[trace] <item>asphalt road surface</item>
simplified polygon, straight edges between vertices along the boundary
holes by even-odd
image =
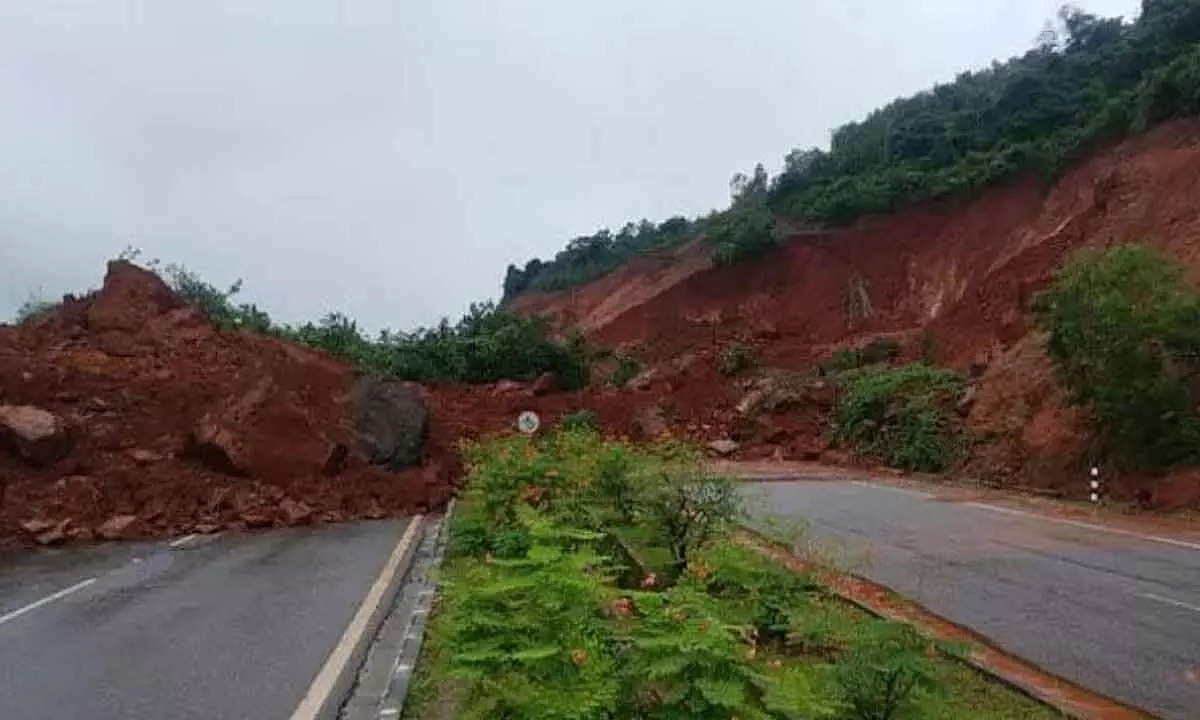
[[[144,720],[285,720],[292,715],[339,640],[408,524],[395,520],[249,534],[189,538],[172,543],[122,543],[0,557],[0,717],[4,720]]]
[[[930,610],[990,638],[996,645],[1078,684],[1166,718],[1200,719],[1200,545],[1175,539],[1089,528],[1076,521],[1048,519],[982,503],[941,501],[921,491],[849,481],[774,481],[754,484],[752,491],[776,514],[805,520],[812,535],[829,546],[846,568],[917,601]]]

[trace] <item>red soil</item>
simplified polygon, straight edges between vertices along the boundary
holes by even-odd
[[[1034,178],[988,191],[975,198],[932,203],[889,216],[868,218],[848,230],[792,235],[781,249],[753,262],[672,274],[659,266],[657,276],[675,280],[674,284],[656,283],[654,295],[612,318],[595,316],[598,300],[646,285],[633,265],[574,292],[523,298],[520,307],[562,318],[588,317],[591,340],[609,347],[632,347],[642,360],[660,368],[682,355],[699,355],[706,363],[720,346],[734,340],[754,345],[764,366],[807,370],[837,347],[860,345],[883,335],[901,341],[909,358],[932,346],[939,362],[979,376],[969,424],[989,434],[990,445],[969,459],[965,471],[994,480],[1051,488],[1076,488],[1085,449],[1079,416],[1065,409],[1036,336],[1030,334],[1029,301],[1070,253],[1083,247],[1148,242],[1183,264],[1191,281],[1200,281],[1200,121],[1173,122],[1099,153],[1069,170],[1050,189]],[[643,403],[680,403],[684,424],[710,424],[709,439],[728,431],[739,389],[710,372],[674,388],[664,387],[639,401]],[[1120,496],[1163,507],[1200,502],[1200,496],[1182,475],[1169,483],[1141,478],[1118,479],[1110,488]],[[819,447],[822,424],[809,409],[809,417],[779,416],[784,432],[771,432],[778,442],[751,441],[749,451],[794,457],[795,446]],[[865,300],[870,317],[852,314]]]
[[[393,474],[368,465],[356,450],[358,443],[346,411],[353,374],[350,368],[322,353],[256,334],[219,332],[196,311],[180,302],[155,275],[127,263],[113,262],[101,291],[84,299],[69,298],[49,316],[19,327],[0,326],[0,404],[37,406],[60,415],[70,425],[71,452],[48,467],[30,467],[12,454],[0,452],[0,544],[40,536],[43,542],[94,538],[108,520],[125,517],[107,530],[125,537],[381,516],[429,508],[448,500],[455,469],[446,432],[434,412],[424,466]],[[207,432],[236,454],[236,473],[197,451],[194,437]]]

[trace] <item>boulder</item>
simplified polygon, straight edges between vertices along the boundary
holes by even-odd
[[[139,536],[142,530],[142,523],[138,516],[126,514],[111,517],[100,526],[97,531],[100,536],[108,540],[123,539],[128,539]]]
[[[736,406],[737,411],[743,415],[753,416],[765,413],[778,413],[800,405],[812,404],[822,408],[831,407],[835,401],[834,389],[823,379],[807,374],[776,371],[755,380]]]
[[[400,470],[419,463],[428,425],[428,412],[420,390],[412,385],[388,381],[373,377],[364,377],[356,381],[351,393],[352,418],[364,454],[371,463],[393,470]]]
[[[39,535],[52,529],[55,524],[51,521],[39,518],[35,518],[24,521],[20,524],[21,528],[26,532],[32,535]]]
[[[35,540],[39,545],[48,546],[61,544],[68,538],[67,531],[71,523],[71,519],[64,519],[52,528],[36,535]]]
[[[639,373],[626,383],[626,388],[633,390],[641,391],[648,390],[659,377],[661,374],[657,368],[649,368]]]
[[[718,455],[723,457],[731,455],[739,449],[739,443],[729,439],[721,439],[709,442],[706,446],[709,450]]]
[[[135,448],[128,451],[128,455],[136,464],[144,466],[164,461],[167,457],[161,453],[139,448]]]
[[[208,469],[228,475],[244,477],[253,475],[251,444],[248,434],[251,419],[278,389],[271,376],[263,376],[248,391],[234,394],[203,415],[193,428],[185,449],[185,455],[198,461]]]
[[[308,505],[302,502],[294,500],[290,498],[286,498],[279,504],[279,516],[281,521],[288,526],[304,524],[311,521],[313,514],[313,509]]]
[[[72,446],[69,430],[64,420],[54,413],[32,406],[0,405],[0,447],[6,447],[28,464],[39,467],[52,464],[66,457]]]

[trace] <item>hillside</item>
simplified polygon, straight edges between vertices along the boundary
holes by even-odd
[[[789,235],[782,246],[755,260],[729,266],[706,267],[686,251],[676,255],[676,266],[631,264],[602,279],[571,291],[522,297],[516,306],[584,324],[592,341],[604,347],[626,347],[653,370],[651,388],[631,391],[626,402],[643,406],[671,406],[684,421],[676,430],[712,440],[734,432],[739,417],[734,407],[746,393],[746,380],[726,380],[711,370],[717,349],[735,340],[756,348],[762,367],[807,371],[837,348],[861,346],[882,336],[900,341],[908,358],[931,351],[937,362],[963,371],[974,379],[967,424],[988,441],[973,448],[964,470],[997,482],[1080,491],[1086,441],[1073,412],[1065,409],[1031,322],[1028,302],[1069,254],[1082,247],[1147,242],[1183,264],[1192,283],[1200,280],[1200,121],[1178,121],[1110,147],[1068,170],[1048,192],[1035,176],[987,191],[976,198],[930,203],[889,216],[866,218],[843,231]],[[774,416],[743,440],[743,454],[798,459],[826,451],[821,408],[808,407]],[[1129,479],[1115,491],[1155,506],[1171,507],[1200,501],[1194,481]],[[610,310],[615,298],[640,298],[621,313]],[[616,402],[600,399],[597,406],[619,420],[608,408]]]

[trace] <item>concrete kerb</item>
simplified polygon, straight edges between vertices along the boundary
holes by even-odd
[[[416,515],[410,521],[376,581],[369,590],[356,614],[347,627],[342,637],[310,687],[308,692],[291,716],[291,720],[335,720],[344,702],[353,688],[360,667],[383,621],[389,612],[417,548],[417,539],[425,530],[425,515]]]

